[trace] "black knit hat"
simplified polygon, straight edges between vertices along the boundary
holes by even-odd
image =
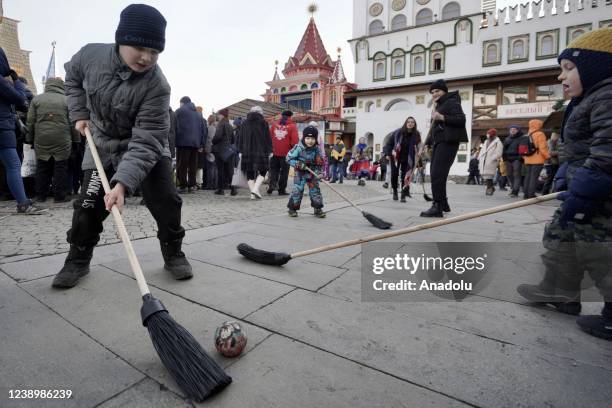
[[[448,89],[446,84],[444,80],[440,79],[438,80],[436,80],[430,87],[429,91],[431,92],[436,89],[441,90],[445,92],[448,92]]]
[[[591,32],[583,34],[579,37],[571,42],[558,58],[559,63],[564,59],[572,61],[577,67],[584,93],[599,82],[612,77],[612,28],[602,28]]]
[[[315,138],[316,142],[317,145],[318,143],[318,130],[316,127],[312,126],[308,126],[303,129],[302,134],[302,143],[306,137],[311,137]]]
[[[286,116],[289,117],[293,116],[293,112],[289,110],[286,110],[282,112],[282,116]]]
[[[143,4],[131,4],[122,11],[120,17],[120,21],[115,36],[115,40],[116,44],[150,48],[163,52],[165,45],[165,38],[166,20],[158,10],[150,6]]]

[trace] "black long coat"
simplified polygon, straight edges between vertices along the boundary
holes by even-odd
[[[261,114],[254,112],[250,112],[240,128],[238,138],[238,151],[242,154],[241,165],[241,170],[245,172],[250,171],[260,172],[269,170],[269,157],[272,152],[272,141],[269,130],[269,126]]]

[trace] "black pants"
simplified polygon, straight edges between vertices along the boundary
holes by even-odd
[[[53,180],[54,199],[61,200],[65,199],[66,193],[66,187],[68,183],[68,160],[56,161],[53,157],[46,161],[42,160],[37,160],[36,180],[36,196],[41,199],[46,199],[49,194],[52,178]]]
[[[524,180],[523,189],[524,194],[525,198],[531,198],[535,197],[535,194],[539,176],[543,167],[543,164],[530,164],[526,165],[527,173]]]
[[[400,162],[397,166],[393,160],[390,162],[391,170],[391,185],[394,191],[398,189],[398,175],[402,174],[401,175],[401,182],[399,185],[403,186],[403,182],[405,178],[408,171],[408,162]]]
[[[439,202],[447,198],[446,191],[447,178],[451,167],[454,161],[459,147],[459,143],[440,143],[434,146],[431,161],[431,178],[433,199],[435,202]]]
[[[507,177],[512,189],[512,194],[518,194],[521,187],[522,181],[522,168],[523,164],[522,159],[516,159],[518,160],[513,160],[507,163],[507,173],[508,171]]]
[[[161,242],[173,241],[184,237],[185,231],[181,225],[181,213],[182,201],[172,181],[170,159],[164,158],[155,165],[141,184],[142,192],[147,207],[156,221],[158,229],[158,237]],[[85,170],[83,183],[78,199],[73,202],[74,211],[72,222],[72,226],[67,233],[67,241],[73,245],[92,247],[96,245],[103,230],[103,222],[110,213],[105,209],[103,188],[97,170]],[[106,170],[107,175],[110,179],[114,173],[114,170]]]
[[[258,175],[265,177],[266,173],[265,169],[260,171],[246,171],[246,174],[247,180],[255,180]]]
[[[289,169],[289,165],[286,161],[285,156],[273,156],[270,160],[270,171],[269,186],[271,190],[276,190],[277,188],[279,192],[285,192],[288,180]]]
[[[198,160],[198,149],[190,147],[176,147],[177,170],[176,168],[178,184],[180,188],[189,187],[195,187],[196,183],[196,175]]]
[[[216,157],[217,175],[217,189],[221,189],[230,188],[231,182],[233,176],[234,162],[233,157],[224,162],[220,158]]]

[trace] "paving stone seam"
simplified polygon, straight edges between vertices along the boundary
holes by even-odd
[[[227,370],[232,366],[237,363],[245,356],[252,352],[262,344],[274,335],[273,333],[269,333],[268,335],[254,345],[249,348],[249,350],[232,359],[230,363],[223,368]]]
[[[333,278],[332,279],[315,290],[314,291],[315,293],[319,293],[322,289],[334,282],[338,279],[343,276],[350,271],[348,270],[350,269],[344,268],[346,270],[339,275]]]
[[[101,406],[124,393],[129,390],[136,387],[147,380],[151,380],[160,386],[160,388],[164,391],[170,392],[180,399],[189,404],[190,406],[195,408],[195,405],[189,399],[182,396],[176,393],[167,387],[163,384],[158,382],[154,379],[148,376],[135,383],[116,393],[105,400],[94,406],[91,408],[96,408]]]
[[[271,305],[281,299],[285,297],[299,288],[295,287],[293,289],[272,300],[266,304],[265,305],[261,305],[258,309],[250,312],[245,315],[245,316],[241,317],[241,320],[245,320],[251,315]]]

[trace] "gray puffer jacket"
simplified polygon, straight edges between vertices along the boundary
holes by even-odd
[[[132,194],[153,167],[163,156],[170,157],[168,146],[170,87],[160,68],[156,66],[144,73],[135,73],[121,59],[115,44],[87,44],[65,64],[66,78],[65,86],[68,102],[70,121],[75,122],[79,120],[88,120],[97,149],[106,168],[113,167],[116,171],[111,181],[111,186],[119,182],[125,186],[128,194]],[[84,170],[96,168],[88,147],[82,165]]]
[[[568,182],[577,168],[582,166],[593,169],[602,171],[612,176],[612,78],[608,78],[593,86],[580,103],[576,105],[568,118],[563,131],[563,144],[560,148],[559,154],[560,162],[569,161],[567,176]]]

